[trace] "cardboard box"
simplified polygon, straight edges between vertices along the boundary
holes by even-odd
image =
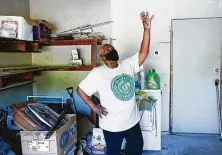
[[[44,139],[47,133],[47,131],[22,131],[20,132],[21,136],[22,150],[23,155],[69,155],[74,154],[75,146],[75,145],[77,141],[77,131],[76,122],[77,120],[76,115],[67,115],[68,118],[69,116],[69,121],[64,125],[53,133],[53,135],[48,139]]]
[[[0,16],[0,28],[3,28],[12,30],[16,32],[16,39],[23,40],[32,41],[49,42],[50,40],[50,38],[51,30],[55,28],[52,24],[44,20],[37,19],[33,20],[34,19],[29,19],[19,16]]]
[[[55,28],[52,24],[44,20],[38,20],[36,19],[31,21],[34,22],[35,26],[33,26],[33,39],[36,41],[45,42],[43,43],[48,43],[50,40],[51,30]]]
[[[24,110],[24,109],[28,104],[35,103],[35,101],[26,101],[26,102],[14,104],[11,105],[11,108],[14,109],[15,113],[14,111],[13,117],[14,123],[20,128],[25,131],[38,131],[43,129],[37,125],[25,115]]]
[[[64,155],[69,155],[73,154],[75,147],[76,142],[82,138],[87,134],[92,131],[92,130],[94,126],[86,116],[78,115],[77,119],[76,115],[70,114],[71,115],[66,115],[71,119],[62,127],[53,133],[53,135],[48,140],[44,140],[45,135],[46,137],[47,131],[21,131],[21,139],[23,155]],[[29,104],[31,103],[35,103],[35,101],[27,101],[22,103],[12,104],[11,106],[16,112],[15,111],[16,114]],[[19,121],[20,124],[24,125],[24,129],[26,128],[30,130],[32,126],[28,123],[24,117],[19,117],[19,120],[23,120],[24,121]],[[68,137],[68,132],[73,133],[69,131],[72,131],[76,133],[74,135],[70,134]],[[62,149],[60,146],[60,142],[64,144],[66,144],[66,146],[62,145]],[[67,141],[68,138],[68,143]]]
[[[33,27],[32,23],[28,23],[30,22],[23,17],[19,16],[0,16],[0,28],[3,28],[12,30],[16,32],[16,39],[22,40],[33,41]]]
[[[33,130],[31,131],[36,131],[37,128],[32,127],[32,125],[28,122],[31,122],[26,120],[28,119],[24,117],[19,114],[24,111],[21,110],[29,104],[32,103],[37,103],[33,100],[30,100],[25,102],[13,104],[12,103],[11,108],[15,110],[15,114],[19,115],[16,117],[14,117],[14,120],[16,124],[20,124],[20,127],[24,130],[29,130],[27,131]],[[77,121],[77,127],[78,135],[77,133],[78,140],[79,140],[85,136],[87,134],[93,130],[94,125],[89,119],[87,116],[79,115],[78,114]],[[21,126],[22,125],[24,126]]]
[[[81,139],[93,130],[94,126],[86,116],[79,116],[77,122],[77,131],[78,131],[77,135],[77,139],[79,140]]]

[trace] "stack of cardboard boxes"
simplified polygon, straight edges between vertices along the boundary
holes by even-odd
[[[49,131],[20,131],[21,136],[22,154],[25,155],[73,155],[75,150],[75,146],[78,140],[82,138],[87,134],[92,131],[93,125],[88,119],[87,117],[82,116],[78,116],[74,114],[68,114],[64,117],[66,117],[67,122],[61,127],[55,131],[53,133],[49,139],[45,139],[46,135]],[[24,102],[26,103],[17,104],[13,104],[12,107],[15,111],[14,116],[15,118],[19,115],[17,114],[22,112],[22,108],[28,104],[28,102]],[[14,122],[17,124],[22,122],[21,119],[14,119],[16,120],[20,120],[20,122],[16,121]],[[27,120],[23,119],[23,123]]]

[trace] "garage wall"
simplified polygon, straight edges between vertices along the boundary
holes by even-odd
[[[115,46],[121,54],[121,58],[123,59],[131,55],[139,50],[142,37],[142,26],[139,14],[141,10],[148,10],[150,13],[155,15],[152,26],[151,43],[150,53],[144,65],[147,71],[150,68],[155,68],[159,74],[161,78],[162,96],[162,131],[168,131],[169,127],[169,89],[170,55],[170,39],[171,19],[178,18],[194,18],[217,17],[222,17],[222,0],[188,0],[184,1],[180,0],[167,0],[169,1],[161,0],[136,0],[138,1],[130,0],[111,0],[111,4],[112,20],[115,21],[113,25],[113,38],[117,39],[114,43]],[[156,56],[155,51],[159,51]]]
[[[50,0],[44,1],[46,0],[30,0],[30,12],[31,18],[45,19],[54,24],[56,28],[55,32],[59,32],[76,27],[87,24],[95,24],[111,20],[111,13],[110,0],[95,0],[91,1],[85,0],[64,0],[60,1]],[[65,89],[70,86],[76,88],[81,81],[87,74],[89,72],[74,72],[62,71],[60,72],[43,72],[42,76],[36,77],[37,84],[36,82],[34,89],[34,94],[39,95],[60,96],[64,97],[68,97],[67,93]],[[69,46],[65,47],[48,47],[44,48],[42,54],[32,54],[33,64],[40,65],[50,65],[54,66],[59,65],[68,65],[68,62],[71,58],[71,49],[76,48],[80,51],[80,56],[83,60],[83,64],[86,65],[90,64],[91,50],[90,46]],[[108,38],[111,34],[111,25],[106,25],[94,29],[95,32],[103,32]]]
[[[222,15],[222,1],[220,0],[188,0],[184,1],[180,0],[173,0],[174,11],[173,12],[173,18],[196,18],[215,17],[221,17]]]
[[[29,7],[30,9],[29,0],[1,0],[1,6],[0,6],[1,8],[0,13],[1,15],[5,15],[20,16],[29,17],[30,13]]]
[[[30,12],[29,11],[29,0],[1,0],[0,5],[0,15],[19,16],[29,17]],[[28,85],[24,86],[15,88],[5,91],[0,92],[0,107],[8,105],[12,103],[15,103],[23,101],[26,99],[26,96],[31,95],[33,90],[32,85]],[[23,54],[19,53],[0,53],[0,67],[3,66],[8,66],[27,65],[31,65],[32,63],[32,55],[27,53]]]
[[[60,31],[84,24],[92,24],[109,20],[113,20],[114,24],[98,28],[101,31],[115,39],[114,44],[120,54],[121,59],[128,57],[138,51],[139,49],[142,38],[142,26],[139,15],[140,11],[145,10],[149,10],[151,14],[155,15],[152,28],[152,35],[150,53],[144,65],[146,70],[154,67],[161,77],[162,97],[162,131],[168,131],[169,127],[169,82],[170,60],[170,41],[171,19],[180,18],[194,18],[217,17],[222,17],[222,0],[188,0],[184,1],[180,0],[154,0],[136,0],[138,1],[130,0],[93,0],[95,1],[79,0],[74,1],[68,0],[59,1],[47,0],[48,1],[40,0],[30,0],[31,18],[42,18],[50,21],[58,27],[57,31]],[[42,77],[37,77],[37,83],[34,90],[35,94],[42,95],[51,95],[66,96],[64,89],[67,86],[72,86],[76,87],[87,72],[44,72]],[[70,55],[71,48],[46,48],[43,54],[33,54],[33,64],[46,64],[48,63],[53,65],[65,63]],[[88,63],[87,59],[88,55],[84,53],[85,62]],[[87,47],[81,47],[81,50],[88,51]],[[158,50],[158,54],[154,53]],[[48,81],[47,85],[44,83]]]

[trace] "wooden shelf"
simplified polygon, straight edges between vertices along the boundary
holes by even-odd
[[[21,82],[23,84],[28,82],[26,81],[34,81],[34,73],[37,72],[41,71],[45,68],[39,67],[40,68],[24,69],[18,69],[20,68],[13,69],[11,66],[11,69],[7,68],[7,69],[2,68],[0,69],[4,71],[2,72],[0,72],[0,89],[4,89],[8,88],[9,85],[13,85],[14,88],[14,83],[19,83],[20,86]],[[11,89],[11,86],[10,87]]]
[[[86,39],[82,39],[66,40],[55,40],[55,39],[51,41],[47,44],[43,44],[43,46],[65,46],[80,45],[91,45],[91,63],[93,68],[97,66],[96,61],[97,45],[98,40],[95,38],[84,38]]]
[[[62,66],[45,66],[43,71],[88,71],[92,70],[93,67],[91,66],[82,66],[76,67]]]
[[[44,43],[28,41],[18,40],[14,39],[0,38],[0,52],[29,52],[27,51],[34,52],[39,52],[41,47],[44,46],[63,46],[82,45],[91,45],[91,61],[92,67],[87,67],[89,66],[83,67],[65,67],[67,68],[61,67],[50,67],[44,68],[49,71],[52,70],[71,70],[82,71],[80,70],[86,71],[84,70],[88,71],[97,66],[96,62],[97,44],[98,40],[95,38],[73,39],[75,40],[57,40],[55,39],[51,41],[48,43]]]
[[[1,72],[0,73],[0,91],[6,90],[12,88],[36,82],[34,80],[34,74],[35,72],[46,71],[89,71],[93,69],[93,66],[80,66],[76,67],[62,66],[24,66],[20,67],[14,67],[0,68]]]
[[[50,41],[51,42],[47,44],[43,44],[43,46],[63,46],[78,45],[97,45],[97,39],[93,38],[85,38],[87,39],[82,39],[66,40],[56,40]]]
[[[22,66],[0,66],[0,71],[4,71],[15,70],[21,70],[24,69],[22,70],[27,69],[36,69],[41,68],[41,66],[37,66],[33,65],[29,66],[25,65],[20,65]]]
[[[4,38],[0,38],[0,52],[31,52],[29,53],[36,52],[40,52],[40,50],[41,44],[38,42],[32,41],[28,41],[12,39]]]
[[[19,40],[14,39],[0,38],[0,52],[28,52],[32,53],[36,52],[40,52],[40,48],[43,46],[63,46],[82,45],[91,45],[91,62],[93,67],[96,67],[96,53],[98,40],[95,38],[73,39],[75,40],[57,40],[55,39],[51,41],[48,43],[42,43],[33,41],[29,41]]]
[[[28,73],[30,73],[42,71],[89,71],[93,69],[94,68],[90,65],[86,66],[72,66],[74,67],[68,66],[30,66],[24,67],[26,66],[20,67],[14,67],[0,68],[1,71],[2,69],[2,72],[0,72],[0,78],[3,77],[11,76],[16,75]]]
[[[0,77],[4,77],[16,75],[21,74],[27,73],[31,73],[41,71],[45,69],[41,67],[40,68],[32,69],[18,70],[12,70],[1,72],[0,73]]]
[[[24,81],[26,82],[22,82],[8,85],[2,88],[0,88],[0,91],[2,91],[13,88],[25,85],[34,83],[37,81]]]

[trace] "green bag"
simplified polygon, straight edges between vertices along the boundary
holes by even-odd
[[[155,72],[155,69],[151,69],[147,72],[146,77],[146,88],[149,90],[159,90],[160,88],[160,79],[159,75]]]

